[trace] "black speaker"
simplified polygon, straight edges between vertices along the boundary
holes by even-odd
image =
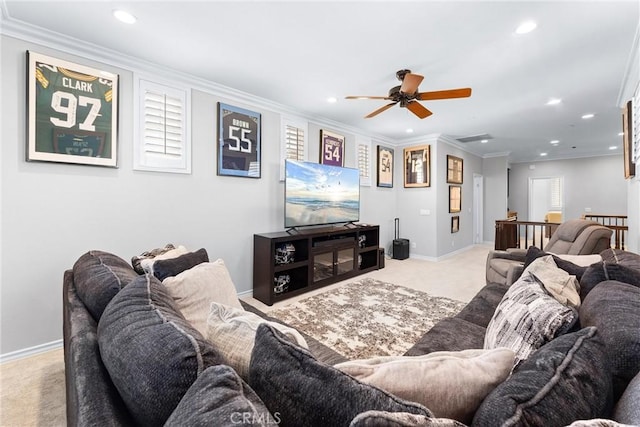
[[[393,259],[403,260],[409,257],[409,239],[393,239]]]
[[[379,252],[378,257],[379,258],[378,263],[378,269],[381,269],[385,267],[385,259],[384,248],[379,248]]]
[[[399,218],[395,218],[395,236],[393,242],[393,259],[403,260],[409,258],[409,240],[405,239],[399,238]]]

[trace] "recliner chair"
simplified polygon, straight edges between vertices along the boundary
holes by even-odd
[[[555,254],[579,255],[598,254],[604,250],[611,247],[611,240],[612,230],[594,221],[579,219],[571,219],[559,225],[543,250]],[[518,279],[522,273],[527,249],[515,248],[510,248],[506,250],[494,250],[489,253],[486,262],[486,282],[503,284],[509,286]]]

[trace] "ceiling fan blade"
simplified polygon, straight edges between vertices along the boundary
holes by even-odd
[[[433,114],[432,113],[432,112],[426,108],[421,104],[415,101],[412,101],[408,103],[406,107],[417,116],[421,119],[423,119]]]
[[[417,90],[419,85],[425,77],[417,74],[407,73],[404,77],[402,81],[402,85],[401,86],[400,91],[407,94],[414,94]]]
[[[375,116],[384,111],[398,103],[396,102],[392,102],[374,111],[366,116],[364,117],[366,118],[370,118]]]
[[[460,88],[458,89],[445,90],[439,91],[425,92],[416,94],[416,99],[421,100],[436,100],[441,99],[460,98],[467,97],[471,96],[472,88]]]
[[[386,96],[346,96],[345,99],[380,99],[385,100],[392,99]]]

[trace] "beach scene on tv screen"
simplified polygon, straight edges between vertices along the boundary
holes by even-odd
[[[355,221],[359,221],[359,171],[355,169],[338,167],[306,162],[300,162],[288,161],[286,169],[285,219],[285,226],[290,227]]]

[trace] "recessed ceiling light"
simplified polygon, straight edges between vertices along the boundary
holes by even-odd
[[[488,143],[488,140],[486,139],[484,139],[480,141],[483,145],[484,144]]]
[[[547,156],[547,153],[546,152],[542,152],[541,154],[540,152],[540,156]]]
[[[548,105],[556,105],[561,103],[562,101],[561,99],[557,98],[552,98],[545,104]]]
[[[590,113],[588,114],[586,114],[582,116],[582,119],[589,119],[594,117],[594,114]]]
[[[129,13],[123,10],[114,10],[113,13],[114,17],[120,21],[124,23],[131,24],[135,23],[137,21],[136,17]]]
[[[516,34],[525,34],[530,32],[534,30],[537,26],[536,22],[532,21],[525,21],[518,26],[516,30]]]
[[[412,133],[415,131],[411,128],[407,128],[409,129],[406,129],[406,133]]]
[[[617,146],[611,146],[610,145],[609,150],[616,150],[617,148]]]
[[[327,97],[327,102],[330,103],[335,103],[337,102],[337,98],[335,97],[329,97],[328,99]]]
[[[561,141],[557,140],[552,140],[551,139],[550,144],[555,145],[559,143]]]

